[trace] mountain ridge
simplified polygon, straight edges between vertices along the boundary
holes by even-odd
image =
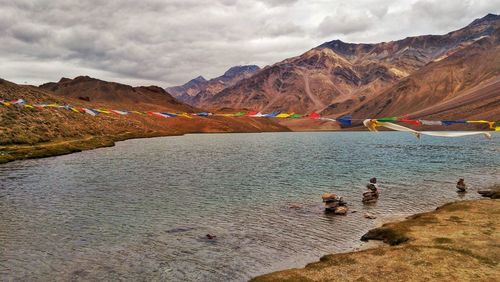
[[[427,35],[411,37],[395,41],[376,43],[347,43],[337,40],[326,42],[298,56],[289,58],[264,68],[251,76],[243,79],[234,85],[224,89],[198,106],[215,109],[221,108],[250,109],[260,111],[285,111],[305,113],[315,111],[330,115],[336,115],[352,111],[356,107],[406,78],[432,62],[443,60],[480,40],[496,35],[500,27],[500,15],[489,14],[484,17],[475,20],[465,27],[442,35]],[[453,67],[459,69],[460,64]],[[476,79],[482,79],[480,75]]]
[[[240,81],[240,80],[250,76],[261,69],[256,65],[240,65],[238,66],[234,66],[225,71],[223,75],[207,80],[201,76],[193,79],[182,85],[166,88],[166,90],[172,93],[176,99],[194,106],[198,106],[208,99],[222,90],[235,84]]]

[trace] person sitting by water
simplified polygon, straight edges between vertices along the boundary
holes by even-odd
[[[460,178],[456,185],[456,187],[459,191],[460,192],[465,192],[466,190],[466,185],[463,178]]]

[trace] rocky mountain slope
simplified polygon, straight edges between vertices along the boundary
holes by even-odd
[[[213,96],[226,88],[233,86],[244,78],[248,78],[261,69],[255,65],[245,65],[243,66],[238,66],[232,67],[221,76],[208,80],[206,80],[201,76],[191,80],[184,85],[166,88],[166,90],[179,100],[195,106],[200,106],[202,105]]]
[[[0,104],[0,163],[17,159],[51,156],[100,147],[113,145],[114,141],[132,138],[175,135],[190,133],[287,131],[290,130],[270,119],[239,117],[195,117],[189,118],[183,117],[167,118],[145,115],[131,114],[124,116],[113,114],[101,114],[94,116],[61,108],[28,108],[16,105],[6,106]],[[195,110],[195,108],[176,101],[162,89],[155,87],[132,87],[120,84],[100,81],[84,77],[71,80],[63,79],[63,83],[46,85],[42,88],[17,84],[0,79],[0,100],[10,101],[21,98],[32,104],[43,103],[56,103],[62,105],[71,105],[75,107],[122,109],[149,111],[168,111],[177,112]],[[78,99],[84,96],[86,100]],[[57,91],[52,92],[49,88]]]
[[[488,61],[499,57],[497,40],[492,39],[500,27],[500,16],[490,14],[461,29],[444,35],[429,35],[405,38],[401,40],[374,44],[359,44],[347,43],[337,40],[325,43],[303,54],[266,67],[250,77],[242,80],[233,86],[226,88],[211,98],[204,101],[199,106],[211,108],[242,108],[265,111],[278,110],[305,113],[315,111],[334,116],[355,111],[369,116],[380,115],[391,115],[405,111],[413,112],[422,110],[426,107],[442,101],[450,94],[455,94],[486,82],[498,75],[495,69],[494,62]],[[375,96],[384,99],[382,94],[401,83],[418,82],[426,85],[425,79],[434,79],[436,83],[451,73],[464,73],[462,62],[469,64],[475,75],[466,79],[466,83],[457,88],[446,88],[447,94],[423,97],[433,92],[412,93],[414,88],[408,88],[406,96],[415,96],[430,102],[420,103],[412,102],[398,112],[393,107],[381,112],[380,106],[367,106],[367,101],[375,101]],[[474,63],[468,61],[467,57],[460,63],[457,57],[473,55]],[[479,47],[488,40],[488,46]],[[433,73],[429,75],[424,77],[424,73]],[[358,110],[363,106],[365,110]]]
[[[483,38],[439,60],[431,62],[394,85],[378,93],[370,99],[362,102],[352,111],[355,117],[378,116],[386,116],[410,114],[414,117],[426,117],[452,119],[466,118],[500,120],[500,29],[493,34],[488,37]]]
[[[87,104],[103,103],[109,106],[126,109],[128,108],[142,110],[156,110],[188,112],[192,112],[196,109],[178,101],[163,89],[156,86],[147,86],[133,87],[128,85],[100,80],[86,76],[80,76],[73,79],[63,78],[58,82],[51,82],[39,86],[40,88],[68,98],[77,98]]]

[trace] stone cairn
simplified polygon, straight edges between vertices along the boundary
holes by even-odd
[[[363,197],[362,202],[365,204],[371,203],[375,203],[378,199],[379,195],[377,191],[367,191],[363,193]]]
[[[365,187],[369,190],[365,192],[364,191],[362,201],[364,204],[373,203],[377,201],[379,196],[378,188],[377,188],[376,184],[372,183],[370,183]]]
[[[326,193],[322,195],[322,197],[325,207],[325,211],[328,212],[332,212],[335,214],[341,215],[345,215],[348,211],[347,204],[342,198],[333,193]]]

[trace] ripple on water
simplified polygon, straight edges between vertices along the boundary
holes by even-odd
[[[117,146],[58,157],[9,163],[0,166],[0,275],[8,279],[30,280],[73,279],[100,280],[245,280],[254,275],[285,268],[302,266],[326,253],[345,251],[358,245],[360,236],[379,221],[364,219],[363,214],[370,211],[381,219],[424,211],[448,201],[459,199],[453,185],[458,177],[465,177],[472,190],[463,199],[476,198],[475,190],[498,181],[500,162],[498,137],[490,141],[474,137],[457,139],[424,138],[418,141],[410,135],[391,133],[274,133],[270,134],[193,135],[119,142]],[[342,217],[323,213],[320,195],[327,191],[336,191],[346,199],[354,212]],[[377,204],[362,206],[360,196],[366,180],[375,175],[381,181],[381,198]],[[207,240],[205,234],[216,234],[216,240]]]

